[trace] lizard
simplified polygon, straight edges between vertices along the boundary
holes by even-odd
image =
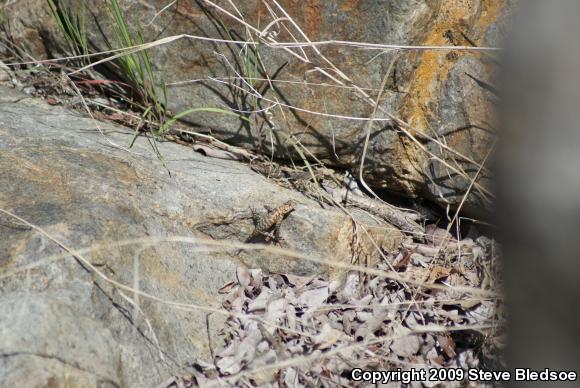
[[[245,242],[247,243],[253,241],[256,237],[261,236],[279,241],[279,229],[282,222],[289,214],[295,210],[296,202],[290,200],[273,209],[267,208],[268,212],[267,214],[259,216],[253,212],[253,216],[255,224],[254,230]]]

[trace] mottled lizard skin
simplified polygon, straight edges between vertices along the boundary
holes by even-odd
[[[274,234],[269,233],[273,228],[275,233],[277,233],[279,226],[286,216],[294,210],[296,206],[295,202],[290,200],[270,211],[266,214],[262,216],[257,218],[255,228],[252,234],[248,239],[248,241],[260,235],[269,237],[274,238]]]

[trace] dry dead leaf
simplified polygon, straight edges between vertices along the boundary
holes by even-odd
[[[231,281],[227,283],[218,290],[218,293],[222,294],[226,294],[231,292],[232,289],[238,286],[238,284],[232,281]]]
[[[411,257],[411,252],[407,251],[396,258],[394,263],[393,264],[393,268],[396,270],[404,269],[405,268],[409,265]]]
[[[440,228],[433,224],[425,226],[425,234],[426,240],[434,246],[439,246],[443,243],[453,241],[455,240],[451,234],[444,229]]]
[[[246,288],[250,285],[251,281],[251,276],[252,278],[250,271],[246,268],[242,266],[238,266],[236,270],[236,273],[237,279],[239,283],[242,287]]]
[[[315,337],[314,341],[318,346],[319,349],[326,349],[331,347],[341,339],[345,337],[345,334],[341,331],[337,330],[333,328],[328,324],[324,324],[321,329],[320,333]]]
[[[201,153],[206,156],[216,158],[230,160],[242,160],[243,158],[230,152],[207,145],[202,144],[194,144],[192,147],[194,151]]]
[[[418,335],[412,334],[410,330],[402,327],[400,327],[396,332],[397,338],[392,341],[390,348],[397,356],[407,358],[412,356],[418,353],[420,349],[421,344]]]
[[[430,271],[428,277],[426,281],[428,283],[434,283],[439,280],[441,280],[448,277],[451,273],[452,272],[452,268],[445,267],[439,266],[433,266]]]
[[[481,304],[482,301],[479,299],[468,299],[464,300],[460,300],[459,302],[459,304],[463,309],[468,310],[469,310]]]
[[[299,294],[298,299],[298,303],[312,311],[317,309],[321,305],[328,299],[329,293],[328,287],[319,287],[321,288],[309,289],[304,291]]]
[[[455,347],[455,343],[451,337],[447,334],[444,334],[440,335],[436,335],[437,341],[442,350],[448,358],[453,358],[456,356]]]
[[[269,300],[273,294],[271,290],[267,288],[263,288],[259,295],[253,300],[249,302],[248,307],[248,312],[265,311],[267,304]]]

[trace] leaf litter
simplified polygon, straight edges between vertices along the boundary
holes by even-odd
[[[341,280],[328,281],[319,277],[304,277],[291,274],[273,273],[267,274],[258,269],[238,268],[236,280],[224,285],[218,290],[224,296],[223,307],[237,316],[230,316],[221,332],[224,344],[213,352],[213,361],[194,360],[179,374],[161,384],[159,388],[220,386],[308,387],[365,386],[371,383],[351,381],[350,372],[354,367],[366,370],[400,370],[440,368],[476,368],[493,370],[506,366],[503,357],[504,318],[501,298],[495,297],[481,297],[452,290],[457,286],[476,288],[497,292],[500,288],[499,279],[500,268],[498,244],[487,238],[456,240],[443,229],[431,225],[428,229],[425,243],[406,240],[398,250],[387,253],[388,263],[383,262],[376,265],[376,269],[388,271],[391,266],[401,275],[428,284],[447,285],[449,290],[406,285],[383,277],[352,272],[347,273]],[[408,386],[427,387],[437,386],[432,382],[415,382]],[[466,382],[445,382],[445,386],[464,386]],[[401,382],[392,382],[385,386],[400,386]]]

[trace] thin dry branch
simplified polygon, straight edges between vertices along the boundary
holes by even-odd
[[[166,237],[148,237],[124,240],[106,245],[106,247],[117,247],[138,244],[148,246],[156,245],[162,242],[176,242],[206,246],[215,248],[254,250],[264,250],[274,254],[285,256],[294,259],[308,261],[348,271],[355,271],[385,278],[401,283],[429,289],[436,289],[451,292],[465,293],[490,297],[500,296],[495,292],[471,287],[453,287],[427,283],[405,278],[396,273],[383,271],[362,266],[337,262],[332,257],[327,259],[318,259],[294,251],[265,244],[251,244],[220,241],[182,236],[168,236]],[[41,228],[5,209],[0,208],[0,212],[15,219],[40,233],[69,253],[84,264],[99,277],[115,286],[128,292],[137,293],[141,296],[156,301],[186,308],[195,305],[172,302],[167,302],[159,298],[110,279],[77,251],[57,239]],[[195,306],[203,311],[223,313],[218,309],[202,306]],[[342,205],[338,204],[346,212],[350,214]],[[98,249],[94,248],[90,251]]]

